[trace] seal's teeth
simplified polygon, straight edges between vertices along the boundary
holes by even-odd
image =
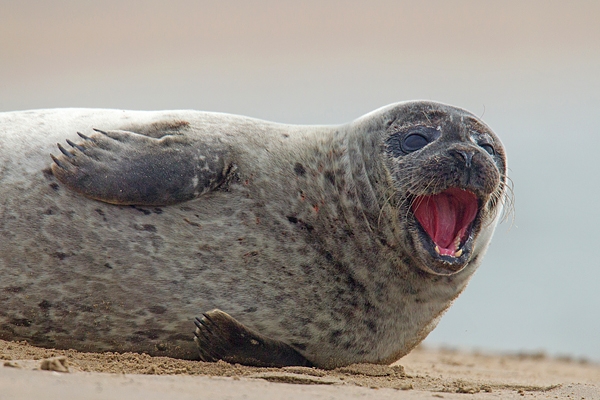
[[[459,250],[455,252],[454,257],[458,258],[459,257],[463,254],[463,250],[461,249],[459,249]]]
[[[438,246],[436,244],[435,249],[436,253],[439,254],[440,254],[440,250]]]
[[[456,239],[455,237],[455,243],[454,241],[455,247],[455,248],[459,248],[460,246],[460,235],[457,235]]]

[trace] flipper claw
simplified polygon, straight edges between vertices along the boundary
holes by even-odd
[[[78,145],[70,140],[68,139],[66,139],[66,142],[72,147],[82,152],[85,152],[85,150],[82,146]]]
[[[77,135],[81,138],[87,141],[94,141],[93,139],[79,132],[77,132]]]
[[[96,128],[91,128],[95,131],[104,135],[109,136],[107,132]]]
[[[58,142],[58,147],[61,153],[65,155],[66,157],[71,158],[75,156],[67,150],[59,143]]]
[[[64,164],[56,157],[52,154],[50,154],[51,157],[55,164],[59,167],[63,169],[67,169],[67,166]]]

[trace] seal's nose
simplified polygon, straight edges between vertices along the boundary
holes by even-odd
[[[470,168],[471,166],[473,156],[475,152],[471,150],[457,149],[453,149],[455,150],[451,150],[451,154],[455,157],[464,161],[465,165],[466,168]]]

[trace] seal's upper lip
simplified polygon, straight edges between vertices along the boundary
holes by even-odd
[[[463,246],[469,237],[471,226],[476,217],[478,210],[478,199],[476,195],[469,191],[457,188],[449,188],[437,194],[417,197],[413,203],[413,214],[435,247],[435,251],[438,255],[459,258],[463,253]]]

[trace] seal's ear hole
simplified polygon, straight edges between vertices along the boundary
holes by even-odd
[[[479,146],[491,155],[495,155],[495,150],[493,146],[489,144],[486,143],[482,144]]]
[[[430,142],[426,137],[419,133],[411,133],[404,137],[401,143],[402,149],[406,152],[413,152],[422,148],[426,146]]]

